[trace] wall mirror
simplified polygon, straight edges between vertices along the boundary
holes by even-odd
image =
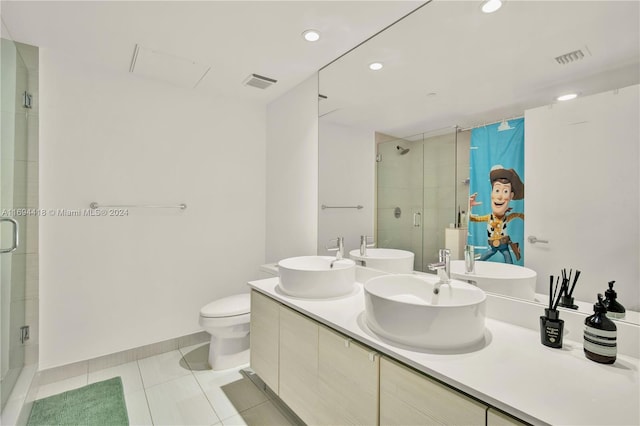
[[[523,116],[525,111],[544,106],[554,107],[557,96],[574,90],[584,97],[638,84],[640,78],[639,3],[596,1],[505,1],[500,11],[484,15],[479,1],[433,1],[423,5],[404,18],[322,69],[319,74],[319,110],[320,152],[319,205],[335,202],[346,207],[362,204],[362,210],[319,211],[319,254],[328,236],[345,235],[352,248],[357,245],[358,234],[376,235],[379,246],[399,241],[416,254],[415,270],[422,270],[436,255],[435,248],[443,246],[445,230],[449,224],[457,222],[460,208],[468,197],[467,187],[470,128]],[[639,261],[637,256],[625,268],[632,279],[615,283],[618,294],[633,294],[626,307],[638,309]],[[580,309],[589,312],[596,293],[603,292],[606,283],[584,279],[585,302]],[[610,244],[615,245],[623,238],[637,254],[639,244],[638,227],[636,222],[629,233],[611,235]],[[394,213],[393,196],[410,200],[396,221],[385,222],[385,215]],[[538,293],[545,293],[540,281],[548,281],[549,274],[561,274],[554,268],[538,267]],[[639,190],[627,194],[637,211]],[[629,312],[625,321],[638,322],[638,312]],[[614,258],[615,250],[600,258],[604,265]],[[389,184],[387,179],[393,175],[404,184]],[[573,250],[579,254],[591,249],[576,245]],[[373,63],[383,64],[380,70],[369,69]],[[632,187],[638,189],[637,172]]]

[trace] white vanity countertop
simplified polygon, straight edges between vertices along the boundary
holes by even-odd
[[[616,362],[610,366],[589,361],[584,355],[582,343],[564,339],[563,349],[553,349],[540,344],[540,332],[487,318],[486,325],[488,342],[464,353],[450,353],[417,351],[387,343],[367,329],[364,319],[364,298],[362,284],[357,283],[354,293],[348,296],[329,300],[313,300],[290,297],[278,290],[278,277],[248,283],[252,288],[334,329],[422,372],[438,379],[486,403],[533,424],[574,425],[640,425],[640,383],[639,378],[640,360],[631,357],[618,355]]]

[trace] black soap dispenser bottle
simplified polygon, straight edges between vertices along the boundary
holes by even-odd
[[[585,319],[584,340],[584,350],[585,356],[589,359],[599,363],[610,364],[615,363],[617,352],[617,328],[614,322],[606,316],[607,310],[603,302],[603,298],[602,294],[598,294],[598,301],[594,306],[594,314]]]
[[[620,304],[617,300],[617,293],[613,290],[613,286],[616,281],[611,281],[608,283],[609,287],[605,292],[605,299],[603,303],[607,309],[607,317],[615,319],[621,319],[625,318],[626,311],[623,305]]]

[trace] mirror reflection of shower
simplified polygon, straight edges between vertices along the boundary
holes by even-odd
[[[459,135],[455,128],[449,127],[433,131],[404,137],[398,137],[380,132],[376,134],[378,160],[376,164],[376,214],[375,227],[376,241],[379,248],[392,248],[414,252],[414,270],[426,272],[424,266],[437,261],[439,249],[446,247],[445,231],[451,224],[455,224],[459,205],[466,207],[468,199],[468,187],[462,183],[462,179],[467,177],[469,172],[468,159],[469,155],[468,132]],[[402,217],[396,217],[393,210],[397,207],[402,208]],[[457,168],[457,163],[463,164]]]
[[[410,148],[404,148],[399,145],[397,145],[396,148],[399,152],[400,155],[404,155],[408,153],[410,150]]]

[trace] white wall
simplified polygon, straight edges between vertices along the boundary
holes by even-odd
[[[266,260],[271,263],[287,257],[316,254],[318,219],[318,80],[316,74],[269,104],[267,108],[266,195]]]
[[[336,245],[329,240],[345,237],[345,256],[351,250],[359,248],[361,234],[370,236],[373,242],[374,231],[375,155],[375,132],[343,126],[321,120],[320,125],[319,168],[319,203],[331,206],[353,206],[362,205],[363,209],[319,209],[318,255],[334,255],[325,248]]]
[[[549,240],[549,244],[527,244],[526,265],[538,272],[538,292],[548,294],[549,275],[559,275],[561,268],[581,269],[581,276],[573,295],[576,299],[595,303],[597,293],[604,293],[610,280],[615,280],[618,299],[627,309],[640,310],[640,248],[639,227],[640,217],[639,202],[640,186],[639,163],[640,159],[639,140],[639,85],[613,91],[525,111],[525,160],[526,206],[525,234]]]
[[[265,108],[133,76],[99,69],[46,49],[41,49],[40,192],[40,207],[46,209],[86,209],[92,201],[107,204],[188,204],[186,211],[130,209],[128,217],[43,217],[40,224],[41,357],[40,367],[44,369],[197,332],[199,308],[218,297],[247,291],[246,282],[258,276],[258,266],[264,262],[265,232]]]

